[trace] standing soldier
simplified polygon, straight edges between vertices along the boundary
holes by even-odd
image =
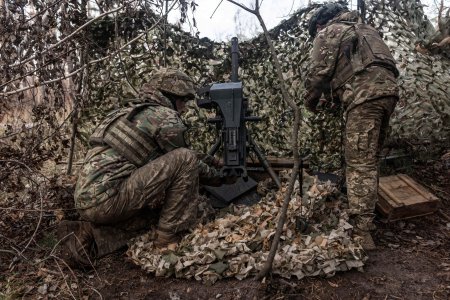
[[[372,27],[362,23],[356,11],[348,11],[347,8],[337,3],[323,5],[312,17],[309,24],[309,33],[314,38],[310,70],[309,75],[305,83],[306,93],[304,100],[305,107],[312,112],[316,112],[318,103],[323,94],[339,100],[345,109],[346,118],[345,135],[345,150],[347,193],[350,209],[350,215],[355,227],[354,232],[362,237],[362,246],[367,250],[375,249],[375,245],[369,231],[374,228],[373,221],[375,205],[377,201],[378,179],[378,158],[389,124],[389,120],[398,99],[398,87],[395,79],[399,75],[394,59],[379,33]]]
[[[129,102],[128,106],[110,113],[96,129],[90,139],[91,148],[87,154],[75,190],[75,205],[83,221],[63,221],[57,231],[60,238],[65,237],[63,253],[68,260],[83,266],[90,265],[91,260],[118,249],[125,244],[130,237],[126,220],[134,219],[145,210],[160,210],[155,246],[162,249],[179,241],[181,232],[185,231],[196,221],[197,213],[199,179],[214,186],[220,183],[219,171],[197,158],[202,156],[187,148],[184,136],[186,128],[178,115],[185,110],[186,102],[194,98],[195,91],[192,79],[180,70],[163,68],[155,72],[148,83],[143,84],[138,98]]]

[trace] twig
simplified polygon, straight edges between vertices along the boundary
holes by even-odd
[[[27,243],[24,247],[20,252],[19,255],[22,256],[23,256],[22,254],[24,253],[31,243],[33,239],[34,239],[39,228],[43,217],[43,213],[42,209],[43,205],[43,198],[41,192],[41,191],[38,187],[38,189],[40,196],[40,203],[41,209],[39,218],[35,229],[31,237]],[[17,260],[13,259],[14,260],[10,263],[9,268],[10,269]]]
[[[55,262],[61,274],[66,285],[68,289],[70,294],[74,300],[76,300],[76,297],[73,295],[71,287],[67,281],[64,272],[63,272],[61,267],[58,262],[58,259],[62,261],[69,269],[75,278],[77,278],[76,277],[72,270],[64,261],[59,258],[55,256],[54,255]],[[80,298],[81,300],[81,296],[80,294]]]
[[[13,207],[0,207],[0,210],[8,210],[17,211],[34,212],[46,212],[63,211],[75,211],[76,209],[77,208],[69,209],[33,209],[11,208]]]
[[[441,209],[438,209],[437,211],[438,215],[439,215],[443,218],[448,222],[450,222],[450,217],[444,213]]]
[[[101,293],[93,287],[91,285],[90,289],[91,289],[99,295],[101,300],[103,300],[103,297]]]
[[[250,13],[255,14],[256,14],[256,11],[249,8],[242,4],[232,0],[226,0],[234,4]],[[255,0],[257,1],[259,0]]]
[[[9,246],[15,251],[16,251],[17,255],[18,254],[27,261],[29,261],[29,259],[23,254],[21,254],[17,247],[13,246]]]
[[[47,257],[42,260],[43,261],[47,260],[49,258],[54,256],[54,251],[55,251],[57,246],[63,241],[70,236],[74,234],[75,233],[71,232],[70,233],[63,237],[55,243],[55,244],[50,252],[50,253]]]
[[[33,170],[27,165],[26,164],[16,160],[7,159],[9,160],[0,160],[0,162],[9,163],[7,162],[12,163],[13,163],[21,165],[28,169],[32,174],[33,172]]]
[[[41,260],[41,262],[46,260],[50,258],[51,257],[58,257],[54,255],[54,251],[55,251],[57,246],[66,239],[71,236],[74,235],[78,242],[81,244],[81,242],[78,238],[77,235],[74,234],[74,232],[70,232],[59,240],[57,242],[53,247],[48,256]],[[92,268],[96,274],[99,279],[101,280],[101,278],[98,273],[89,256],[83,246],[83,251],[87,258]],[[60,259],[59,256],[58,259]]]
[[[0,249],[1,254],[2,253],[6,253],[16,255],[17,253],[13,251],[4,249]],[[20,254],[19,252],[18,254]]]
[[[223,1],[224,0],[221,0],[213,12],[210,17],[211,20],[212,18],[216,12],[218,8],[219,8]]]
[[[45,179],[48,181],[50,181],[50,179],[40,172],[34,170],[34,171],[27,165],[26,164],[16,160],[9,159],[7,160],[0,160],[0,162],[8,163],[13,163],[21,165],[28,169],[31,173],[36,173],[40,175]],[[29,179],[37,185],[38,185],[38,183],[30,178]]]
[[[75,151],[76,137],[78,129],[79,113],[79,109],[80,105],[78,96],[83,88],[83,84],[85,83],[85,78],[87,69],[85,69],[80,76],[81,77],[77,84],[76,89],[74,85],[74,80],[68,80],[69,90],[68,94],[71,101],[74,105],[73,114],[71,119],[72,121],[72,130],[70,140],[70,145],[67,169],[66,172],[67,175],[72,175],[72,167],[73,159]],[[86,63],[86,59],[87,45],[80,50],[79,58],[80,56],[80,64],[82,65]],[[68,56],[66,60],[66,65],[69,70],[67,71],[72,71],[73,64],[72,59]]]
[[[107,15],[118,11],[125,7],[124,6],[120,6],[120,7],[114,9],[110,11],[103,13],[87,22],[78,28],[70,34],[58,42],[52,45],[46,49],[40,52],[39,54],[44,54],[48,52],[54,48],[60,45],[72,37],[86,27],[92,23],[103,17]],[[22,61],[16,63],[9,66],[11,68],[19,66],[32,60],[36,58],[36,54]]]
[[[30,21],[40,15],[44,13],[49,9],[58,4],[63,0],[57,0],[59,1],[54,1],[56,2],[52,4],[38,12],[34,15],[28,19],[27,19],[23,22],[26,23]]]
[[[90,61],[76,70],[68,74],[61,77],[50,80],[35,84],[35,85],[22,88],[4,93],[0,93],[0,96],[7,96],[15,94],[38,87],[45,85],[63,80],[72,77],[90,65],[103,61],[110,58],[127,47],[128,46],[138,40],[144,36],[150,31],[157,27],[158,25],[164,17],[163,16],[153,25],[144,32],[128,42],[122,46],[122,47],[108,55],[102,58]],[[169,12],[171,11],[177,2],[175,0],[174,3],[169,10]]]
[[[45,272],[53,275],[59,275],[59,273],[53,270],[47,268],[41,267],[40,269]]]
[[[121,53],[119,50],[118,55],[118,57],[120,62],[121,68],[122,69],[125,76],[126,82],[127,84],[131,89],[134,97],[137,97],[139,93],[138,92],[135,87],[131,84],[125,64],[122,59]],[[118,36],[118,22],[116,17],[115,19],[116,35],[116,39],[118,42],[118,46],[120,46],[120,42]],[[166,15],[164,27],[165,42],[166,44],[166,31],[167,13],[166,11]],[[166,45],[165,43],[164,58],[164,65],[166,60],[165,56],[166,50]],[[166,10],[168,9],[167,6],[167,1],[166,4]]]
[[[8,81],[1,84],[0,83],[0,88],[2,88],[15,81],[17,81],[26,78],[34,73],[38,72],[38,71],[43,69],[49,65],[50,65],[55,61],[59,59],[64,56],[65,57],[71,53],[76,51],[79,49],[75,47],[75,48],[70,49],[54,58],[50,61],[48,61],[33,69],[28,71],[28,72],[17,77],[13,78]]]

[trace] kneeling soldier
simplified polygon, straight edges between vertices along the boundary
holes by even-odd
[[[140,91],[139,99],[133,99],[128,106],[110,113],[96,129],[90,139],[91,148],[87,154],[75,190],[75,205],[83,221],[62,221],[58,234],[60,238],[65,238],[65,256],[80,265],[90,265],[92,260],[126,245],[127,240],[131,237],[129,225],[122,225],[136,218],[146,210],[160,211],[154,244],[159,248],[163,248],[179,241],[180,233],[192,226],[196,219],[198,200],[199,179],[209,181],[210,186],[220,184],[219,171],[197,158],[202,156],[187,148],[184,136],[186,128],[178,115],[185,110],[186,102],[193,99],[195,92],[193,80],[186,74],[178,70],[165,68],[155,72],[148,83],[143,84]]]

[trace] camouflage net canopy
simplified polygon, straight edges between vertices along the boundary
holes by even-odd
[[[234,277],[241,279],[255,274],[261,269],[269,253],[270,242],[275,232],[279,213],[286,188],[284,184],[279,192],[269,191],[259,203],[251,207],[231,206],[228,213],[207,224],[197,226],[190,235],[185,236],[175,251],[160,253],[154,250],[151,232],[133,241],[127,253],[132,261],[148,272],[160,276],[172,276],[214,282],[223,277]],[[427,37],[433,30],[424,18],[422,7],[418,1],[374,1],[367,1],[367,20],[383,33],[384,38],[397,60],[401,74],[399,79],[401,98],[393,117],[391,136],[396,138],[440,141],[448,144],[450,109],[449,97],[450,89],[450,61],[444,56],[427,56],[415,51],[415,43]],[[300,197],[298,191],[298,182],[290,203],[287,219],[272,271],[284,277],[331,276],[336,272],[362,267],[367,257],[362,250],[358,241],[351,238],[345,202],[331,184],[310,180],[309,192]],[[290,155],[290,137],[293,117],[276,87],[278,83],[264,37],[259,37],[240,44],[242,62],[239,74],[256,115],[263,116],[263,122],[252,126],[254,137],[268,154],[280,156]],[[275,46],[282,63],[284,78],[291,94],[300,105],[311,45],[307,29],[308,20],[320,5],[314,5],[298,12],[271,31]],[[229,45],[224,43],[214,43],[205,39],[191,45],[189,36],[182,34],[170,38],[171,64],[184,69],[200,84],[228,81],[230,69]],[[337,114],[331,116],[326,114],[311,115],[304,111],[304,121],[301,128],[300,138],[302,151],[311,153],[319,166],[338,166],[343,117]],[[206,151],[214,138],[213,131],[205,122],[207,115],[204,111],[193,108],[185,117],[186,122],[194,126],[194,147]],[[311,233],[303,234],[299,231],[299,218],[304,218],[313,224]],[[148,56],[149,61],[158,64],[158,56]]]
[[[425,55],[415,51],[415,43],[432,34],[434,30],[424,16],[420,2],[415,0],[387,1],[367,0],[367,20],[383,33],[384,39],[395,56],[401,74],[399,80],[401,98],[393,117],[391,137],[395,139],[423,140],[443,143],[448,145],[450,133],[450,83],[450,59],[440,55]],[[254,39],[240,43],[241,61],[239,75],[244,84],[244,91],[250,102],[255,114],[263,118],[262,122],[250,125],[255,139],[269,155],[282,156],[291,155],[292,112],[283,101],[279,90],[277,77],[272,63],[265,39],[262,35]],[[187,73],[193,77],[198,85],[229,81],[231,66],[229,49],[231,44],[213,42],[205,38],[200,40],[184,32],[171,27],[167,42],[168,48],[166,52],[168,65],[184,69]],[[105,68],[101,69],[99,78],[108,78],[107,83],[100,80],[96,92],[98,99],[113,98],[116,103],[122,98],[129,96],[129,84],[124,80],[129,76],[131,85],[138,87],[146,81],[151,70],[162,63],[163,43],[160,38],[162,34],[157,28],[147,37],[147,43],[134,46],[127,55],[123,55],[121,60],[113,60]],[[271,30],[271,35],[282,64],[283,73],[290,93],[300,106],[302,102],[303,84],[306,75],[311,44],[307,28],[308,19],[320,5],[313,5],[296,13],[290,18]],[[335,115],[325,114],[311,115],[305,111],[299,135],[303,154],[313,153],[312,163],[323,167],[332,166],[339,166],[343,117],[338,111]],[[186,122],[193,127],[191,134],[193,147],[203,151],[208,150],[216,137],[214,128],[207,124],[206,119],[212,113],[201,109],[193,108],[185,117]],[[128,68],[128,74],[123,73]],[[140,62],[137,66],[136,59]]]
[[[175,250],[160,252],[153,247],[152,232],[133,240],[127,253],[133,262],[148,272],[160,276],[174,276],[180,278],[193,278],[210,283],[222,278],[231,277],[242,279],[255,274],[262,268],[268,256],[271,242],[275,233],[280,211],[286,190],[286,184],[277,192],[265,189],[261,183],[258,191],[267,193],[260,202],[252,206],[238,206],[233,205],[213,221],[204,225],[198,225],[189,235],[185,236]],[[306,276],[332,276],[338,271],[344,271],[356,268],[362,268],[367,257],[359,244],[359,237],[355,240],[350,236],[352,227],[348,222],[346,205],[334,186],[329,183],[319,182],[312,177],[305,176],[304,195],[303,200],[299,195],[299,182],[297,181],[289,206],[287,218],[273,266],[273,272],[287,278],[294,276],[300,279]],[[298,220],[307,220],[313,225],[305,225]],[[305,233],[301,233],[302,227],[306,228]]]
[[[388,1],[389,5],[383,6],[377,1],[370,1],[367,10],[373,12],[368,19],[383,35],[386,42],[393,53],[400,71],[400,76],[398,81],[400,88],[400,100],[392,119],[392,136],[401,138],[445,140],[448,146],[450,131],[450,61],[447,57],[439,55],[430,56],[422,54],[416,51],[416,43],[430,36],[433,31],[430,23],[424,19],[423,11],[419,1],[403,1],[399,3],[400,10],[393,12],[390,6],[394,1]]]

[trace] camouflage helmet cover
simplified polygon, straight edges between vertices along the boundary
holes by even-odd
[[[339,3],[328,3],[319,8],[312,16],[309,22],[308,30],[311,37],[315,37],[317,30],[317,25],[323,25],[338,15],[342,12],[348,11],[347,7]]]
[[[188,96],[195,96],[195,89],[193,80],[185,73],[179,70],[171,68],[161,68],[152,73],[152,75],[148,83],[158,90],[179,96],[185,97]]]

